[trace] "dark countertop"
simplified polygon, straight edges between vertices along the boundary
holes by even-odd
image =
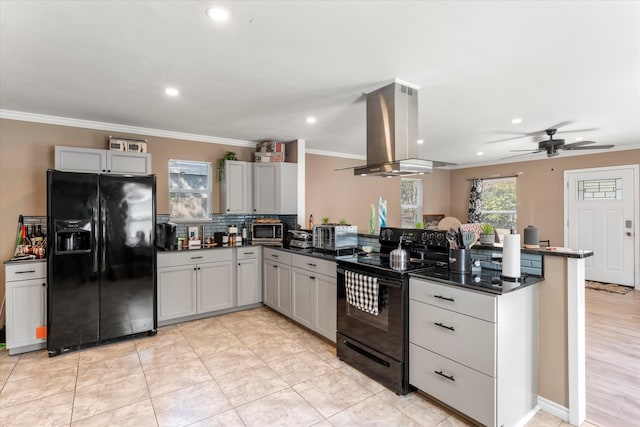
[[[568,248],[558,247],[543,247],[539,248],[521,248],[521,253],[537,254],[570,258],[585,258],[593,256],[593,252],[589,250],[576,250]],[[496,244],[475,244],[471,249],[482,249],[503,251],[502,243],[499,246]]]
[[[484,269],[480,271],[467,274],[459,274],[451,273],[445,268],[441,268],[422,272],[410,273],[410,277],[428,280],[452,286],[499,295],[519,290],[537,283],[544,281],[544,277],[528,275],[523,275],[522,281],[519,285],[513,282],[505,281],[501,280],[499,271]]]
[[[4,265],[24,264],[33,263],[37,263],[46,262],[47,260],[46,258],[42,258],[40,259],[18,260],[8,260],[4,262]]]
[[[273,245],[258,245],[257,246],[261,246],[286,252],[293,253],[334,261],[336,260],[336,255],[332,253],[320,252],[312,248],[305,249],[289,248]],[[180,250],[166,251],[158,249],[158,253],[171,253],[190,252],[206,250],[212,250],[236,248],[247,248],[255,245],[242,245],[240,246],[228,246],[206,247],[200,247]]]

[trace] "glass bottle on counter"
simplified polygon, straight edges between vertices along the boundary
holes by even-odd
[[[245,245],[248,243],[247,232],[246,223],[243,223],[242,225],[241,232],[242,244]]]
[[[23,225],[21,231],[20,236],[17,247],[18,246],[17,255],[27,255],[32,252],[31,243],[28,237],[27,230],[27,226]]]
[[[307,228],[312,229],[313,229],[314,225],[314,218],[312,214],[311,214],[309,218],[309,227]]]

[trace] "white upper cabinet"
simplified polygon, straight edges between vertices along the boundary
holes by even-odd
[[[152,173],[151,160],[151,155],[147,153],[140,153],[84,148],[60,146],[55,146],[55,169],[65,171],[95,173],[130,174],[137,175],[144,175]]]
[[[240,161],[233,161],[227,160],[225,163],[224,177],[221,183],[221,197],[220,202],[222,214],[246,214],[253,213],[253,163]]]
[[[289,163],[279,162],[277,163],[254,163],[253,186],[253,213],[258,214],[297,214],[297,163]]]

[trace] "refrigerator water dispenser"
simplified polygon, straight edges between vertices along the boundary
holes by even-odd
[[[69,253],[86,252],[91,251],[91,220],[57,220],[55,223],[55,253],[60,254]]]

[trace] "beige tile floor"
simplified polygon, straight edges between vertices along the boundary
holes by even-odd
[[[399,397],[336,358],[334,347],[264,306],[256,309],[160,328],[156,336],[112,344],[50,358],[44,350],[10,357],[6,350],[0,352],[0,418],[1,426],[237,426],[434,426],[442,427],[465,426],[470,423],[417,393]],[[529,423],[529,427],[568,426],[561,420],[540,411]]]

